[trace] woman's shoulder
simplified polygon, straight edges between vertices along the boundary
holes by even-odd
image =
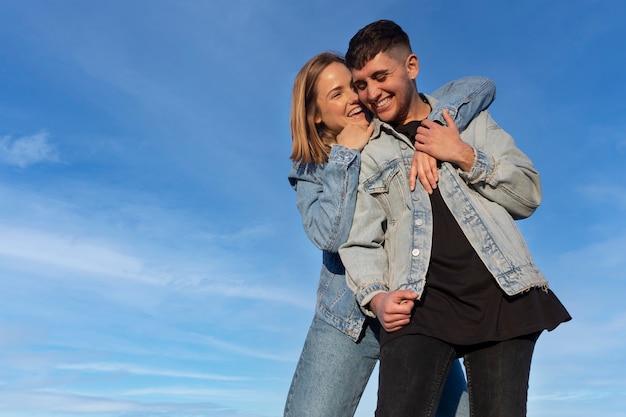
[[[314,181],[320,174],[323,169],[325,164],[317,164],[313,162],[306,163],[300,161],[295,163],[294,163],[288,175],[288,178],[292,186],[299,181]]]

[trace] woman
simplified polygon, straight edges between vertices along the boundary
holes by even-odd
[[[361,151],[380,122],[376,119],[370,124],[370,116],[361,105],[352,86],[351,75],[342,58],[332,53],[321,53],[307,62],[297,75],[294,84],[292,101],[291,128],[293,143],[291,158],[295,163],[288,180],[296,191],[296,204],[302,216],[305,232],[315,245],[323,251],[323,263],[318,289],[316,312],[305,342],[290,388],[285,408],[285,417],[348,417],[353,415],[379,355],[378,332],[378,320],[368,318],[362,313],[346,283],[344,267],[337,252],[348,236],[352,222],[358,182]],[[437,91],[445,91],[445,97],[437,97],[441,105],[457,115],[455,121],[459,129],[465,128],[473,116],[491,104],[496,90],[490,80],[479,77],[472,77],[455,82],[465,86],[457,91],[470,91],[469,86],[476,86],[476,92],[455,95],[455,87],[448,85]],[[456,363],[451,369],[438,412],[439,416],[468,416],[465,382],[460,365]],[[430,115],[441,117],[441,108],[435,108]]]

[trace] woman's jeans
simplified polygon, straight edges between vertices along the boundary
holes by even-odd
[[[341,332],[316,316],[309,330],[292,382],[287,399],[284,413],[284,417],[352,417],[355,411],[379,356],[379,345],[376,331],[372,327],[378,327],[378,322],[374,320],[369,321],[362,337],[357,344]],[[454,360],[437,417],[469,417],[468,401],[465,381],[460,364]]]
[[[456,357],[463,356],[467,375],[469,395],[470,415],[478,417],[526,417],[527,395],[531,361],[536,340],[540,332],[502,342],[496,342],[467,346],[455,346],[435,338],[421,335],[406,335],[390,341],[381,349],[378,402],[376,417],[433,417],[441,392],[442,384],[451,365],[456,362]]]

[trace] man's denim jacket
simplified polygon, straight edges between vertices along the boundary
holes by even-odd
[[[384,123],[378,123],[371,139],[361,154],[360,182],[351,230],[348,240],[340,249],[341,259],[345,265],[348,284],[364,312],[373,316],[368,304],[376,294],[398,289],[410,289],[422,296],[431,254],[433,223],[429,194],[420,186],[413,193],[408,190],[407,174],[414,151],[413,142]],[[440,165],[438,187],[445,202],[478,255],[506,294],[514,295],[534,287],[547,287],[548,283],[534,262],[514,220],[530,216],[541,202],[541,189],[539,175],[529,158],[517,148],[512,137],[498,126],[486,109],[461,133],[462,140],[474,148],[475,157],[473,165],[467,173],[447,162]],[[436,105],[436,99],[428,97],[430,105]]]
[[[301,214],[304,230],[312,242],[323,251],[323,261],[317,293],[316,315],[356,341],[361,333],[365,318],[355,300],[354,295],[346,285],[345,270],[338,253],[339,248],[346,240],[350,231],[355,205],[361,160],[359,151],[335,145],[331,150],[328,162],[320,165],[310,164],[295,164],[289,175],[290,184],[296,191],[296,204]],[[442,100],[433,109],[429,118],[443,122],[442,109],[446,108],[461,131],[476,114],[490,105],[495,96],[495,86],[491,80],[481,77],[466,77],[447,84],[432,94]],[[381,133],[378,122],[374,121],[377,125],[375,137],[380,137]]]

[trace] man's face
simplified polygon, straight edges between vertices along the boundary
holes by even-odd
[[[412,103],[417,94],[413,81],[417,75],[419,68],[416,56],[412,54],[404,61],[387,52],[380,52],[360,69],[352,69],[353,83],[359,96],[360,101],[366,105],[380,120],[394,124],[403,124],[409,121]]]

